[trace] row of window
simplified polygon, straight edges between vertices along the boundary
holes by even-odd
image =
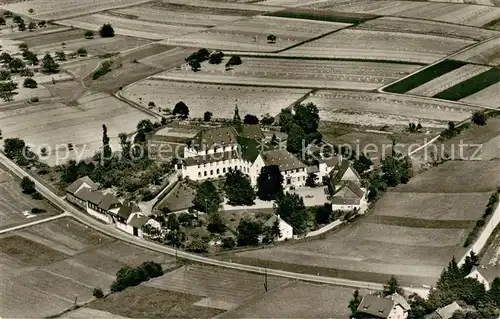
[[[230,159],[228,160],[224,160],[219,162],[217,161],[211,162],[207,165],[212,166],[220,164],[226,164],[235,163],[240,160],[238,159]],[[198,164],[198,168],[204,167],[208,167],[207,166],[206,162],[205,164]]]
[[[215,175],[221,175],[221,169],[217,168],[214,172],[214,170],[207,171],[203,171],[203,177],[212,176],[213,176],[215,171]],[[239,170],[245,173],[249,173],[249,169],[248,167],[244,167],[240,165],[238,168],[238,166],[234,166],[234,169],[236,170],[240,169]],[[223,168],[222,169],[222,174],[225,174],[232,167],[228,167],[226,171],[226,167],[225,167]],[[198,177],[202,177],[202,171],[198,172]]]

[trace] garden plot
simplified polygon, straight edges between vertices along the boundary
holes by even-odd
[[[480,44],[462,52],[452,58],[460,61],[493,66],[500,66],[500,37],[496,37],[488,41]]]
[[[133,20],[106,14],[93,14],[91,15],[83,16],[70,19],[57,21],[58,24],[96,31],[100,29],[103,24],[107,23],[111,23],[116,34],[147,39],[156,40],[170,38],[197,31],[202,28],[177,25],[170,25],[145,21]]]
[[[204,47],[223,50],[271,52],[281,50],[319,36],[341,29],[350,25],[346,23],[328,22],[309,20],[294,19],[264,16],[260,16],[234,22],[171,39],[165,40],[166,44],[200,47]],[[276,38],[275,43],[268,41],[267,38],[272,33]]]
[[[193,118],[202,118],[205,111],[211,111],[216,118],[232,118],[236,102],[242,117],[246,114],[252,114],[260,117],[268,113],[274,116],[282,109],[288,107],[309,92],[309,90],[301,89],[263,88],[258,87],[238,86],[176,82],[153,79],[146,79],[124,88],[122,92],[123,97],[136,103],[141,103],[146,106],[151,101],[159,107],[172,109],[180,101],[184,101],[189,108],[189,116]]]
[[[105,93],[88,94],[77,100],[78,106],[69,106],[59,103],[53,103],[29,105],[27,104],[9,108],[4,111],[0,123],[5,137],[20,137],[33,146],[36,152],[42,144],[46,146],[49,152],[48,163],[53,164],[56,160],[56,152],[58,152],[63,162],[76,157],[87,158],[92,156],[102,145],[102,125],[106,123],[111,141],[111,147],[116,150],[120,148],[117,137],[119,133],[124,132],[129,133],[134,131],[137,123],[142,119],[153,118]],[[68,143],[73,144],[75,150],[68,153],[67,148]]]
[[[364,93],[335,90],[323,90],[314,93],[305,100],[306,103],[311,102],[317,105],[322,120],[370,126],[401,125],[407,126],[409,122],[421,123],[424,127],[445,127],[448,121],[454,121],[458,122],[470,117],[473,111],[478,110],[473,107],[462,106],[443,101],[438,101],[424,100],[418,97],[389,95],[377,93]]]
[[[33,200],[30,195],[23,194],[20,185],[20,181],[11,176],[7,171],[0,167],[0,194],[2,194],[0,197],[0,228],[4,229],[25,223],[52,216],[59,212],[45,200]],[[37,207],[47,211],[38,215],[34,215],[30,213],[31,209]]]
[[[310,42],[303,44],[280,53],[281,56],[304,57],[333,58],[352,59],[381,60],[399,61],[421,63],[431,63],[465,47],[474,43],[474,41],[430,35],[401,33],[377,31],[354,29],[345,29]]]
[[[500,108],[500,82],[488,87],[478,92],[468,96],[460,100],[462,102],[478,104],[484,105],[492,107]]]
[[[396,80],[415,71],[422,66],[414,64],[381,63],[373,62],[349,61],[325,61],[311,60],[260,58],[244,57],[242,65],[235,66],[227,72],[223,63],[218,65],[206,63],[202,63],[201,71],[193,72],[188,65],[154,76],[154,78],[161,79],[198,82],[270,86],[287,87],[333,88],[346,89],[372,90]]]
[[[471,64],[467,64],[446,74],[442,76],[432,80],[416,88],[407,92],[409,94],[431,97],[461,82],[487,71],[492,68],[486,66],[482,66]]]
[[[6,5],[1,9],[11,11],[20,14],[31,16],[28,11],[31,7],[34,11],[33,17],[39,20],[54,20],[66,18],[74,16],[79,16],[92,13],[140,4],[141,3],[148,2],[150,0],[120,0],[98,1],[92,0],[88,1],[72,0],[34,0],[30,1],[25,1]]]
[[[363,29],[393,32],[402,32],[424,34],[433,35],[471,40],[480,41],[499,35],[497,31],[483,29],[467,26],[462,26],[448,23],[424,20],[416,19],[393,17],[383,17],[367,21],[356,27],[356,29]]]

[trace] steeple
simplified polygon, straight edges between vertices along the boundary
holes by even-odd
[[[232,123],[237,132],[239,132],[241,131],[242,123],[239,113],[238,105],[237,104],[237,99],[235,103],[235,108],[234,112],[233,121]]]

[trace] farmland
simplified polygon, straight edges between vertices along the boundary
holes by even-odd
[[[23,194],[20,185],[20,181],[10,175],[7,171],[0,167],[0,194],[3,194],[0,198],[0,228],[4,229],[58,214],[59,212],[45,200],[33,200],[29,195]],[[32,208],[38,208],[46,210],[46,212],[36,215],[30,213]]]
[[[62,160],[65,161],[81,154],[84,158],[93,156],[102,144],[102,125],[106,123],[111,140],[111,146],[115,149],[119,149],[117,137],[120,132],[134,132],[138,120],[151,117],[137,110],[105,93],[88,93],[77,100],[77,106],[69,106],[59,103],[42,103],[34,105],[25,104],[7,108],[3,112],[4,116],[0,119],[0,123],[5,137],[21,137],[28,143],[34,146],[37,151],[42,144],[46,146],[49,151],[49,161],[52,165],[55,159],[53,155],[60,150],[60,156],[68,155],[66,145],[71,142],[74,146],[74,151]]]
[[[497,36],[496,38],[490,40],[482,43],[469,49],[464,51],[453,57],[453,59],[472,63],[488,65],[493,66],[500,66],[500,40]]]
[[[433,96],[437,98],[457,101],[480,91],[489,87],[490,86],[500,82],[500,68],[491,68],[493,69],[488,69],[474,76],[457,83],[438,93]]]
[[[480,104],[492,107],[499,107],[500,103],[500,82],[499,82],[473,94],[461,99],[462,102]]]
[[[329,121],[348,123],[370,126],[399,125],[407,126],[408,122],[419,122],[425,127],[445,127],[448,121],[461,121],[469,117],[476,108],[457,105],[442,101],[432,101],[410,96],[405,97],[375,93],[361,93],[337,90],[319,90],[307,98],[304,102],[311,102],[316,104],[319,110],[320,118]]]
[[[187,65],[155,76],[154,79],[177,80],[199,82],[249,85],[261,85],[285,87],[335,88],[344,89],[372,90],[391,82],[418,69],[421,65],[354,61],[330,61],[268,58],[244,57],[242,65],[234,66],[231,71],[226,70],[223,64],[216,65],[207,63],[203,63],[200,71],[194,73]]]
[[[206,47],[214,49],[237,51],[273,52],[282,50],[310,39],[316,37],[341,29],[350,25],[345,23],[328,22],[308,20],[292,19],[267,16],[258,16],[229,23],[179,37],[162,41],[169,45],[179,45],[197,47]],[[276,38],[276,42],[268,41],[269,30],[271,29]]]
[[[101,286],[105,292],[109,286],[114,279],[116,271],[124,265],[136,266],[144,261],[153,260],[167,266],[171,265],[172,258],[116,241],[69,218],[63,218],[58,220],[32,227],[2,236],[0,240],[1,244],[2,282],[1,296],[3,305],[1,312],[1,317],[42,317],[58,313],[72,306],[76,296],[78,305],[92,299],[92,288]]]
[[[431,63],[465,47],[474,43],[474,41],[430,35],[403,33],[376,31],[357,29],[345,29],[318,39],[290,49],[280,53],[281,56],[296,57],[307,57],[330,58],[374,60],[383,60],[407,62],[422,63]]]
[[[123,89],[122,96],[132,101],[146,105],[152,100],[157,106],[172,109],[177,102],[184,101],[189,108],[190,113],[190,117],[197,118],[203,117],[204,111],[210,111],[218,118],[232,118],[236,101],[240,111],[240,115],[251,114],[255,115],[259,117],[268,113],[272,115],[278,114],[280,110],[289,106],[309,92],[309,90],[298,89],[265,88],[241,86],[231,86],[167,81],[154,79],[145,79]]]

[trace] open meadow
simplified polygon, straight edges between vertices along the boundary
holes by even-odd
[[[370,126],[399,125],[407,126],[409,122],[421,123],[423,127],[446,127],[448,121],[461,121],[469,117],[478,108],[458,105],[443,101],[435,100],[426,100],[416,97],[411,96],[389,95],[378,93],[361,93],[347,91],[335,90],[320,90],[310,95],[305,101],[314,103],[318,107],[320,118],[327,121],[356,124]]]
[[[445,37],[433,35],[376,31],[352,28],[342,30],[315,40],[303,44],[281,52],[279,55],[293,57],[305,57],[372,60],[381,60],[396,61],[414,63],[431,63],[476,42],[463,39]]]
[[[42,103],[33,105],[24,104],[2,109],[3,113],[0,123],[5,137],[21,137],[29,144],[33,146],[35,151],[39,152],[41,144],[46,146],[49,153],[48,164],[54,164],[56,151],[60,151],[61,156],[68,154],[67,143],[73,144],[74,151],[70,152],[66,161],[77,156],[90,157],[102,146],[102,124],[107,125],[111,148],[119,149],[117,134],[124,132],[129,133],[135,131],[137,123],[143,119],[154,119],[150,116],[105,93],[87,93],[77,100],[77,105],[70,106],[60,103]]]
[[[1,249],[0,260],[2,264],[1,299],[2,299],[1,316],[10,318],[17,317],[29,318],[43,317],[59,313],[73,305],[76,297],[77,305],[93,300],[92,291],[94,287],[100,287],[107,292],[116,272],[125,265],[136,266],[145,261],[152,260],[160,263],[166,267],[172,267],[174,260],[170,257],[156,253],[124,243],[115,241],[111,238],[79,223],[69,218],[63,218],[58,220],[30,227],[13,233],[5,234],[0,237]]]
[[[20,184],[20,180],[14,177],[6,170],[0,166],[0,229],[4,229],[56,215],[60,212],[55,207],[51,206],[49,202],[44,199],[40,200],[35,200],[31,198],[31,196],[23,193]],[[31,209],[36,208],[45,210],[45,212],[38,214],[31,214]]]
[[[187,34],[176,38],[170,38],[162,42],[171,45],[177,45],[197,47],[204,47],[221,50],[240,51],[275,52],[298,44],[307,40],[327,34],[351,25],[346,23],[328,22],[309,20],[292,19],[268,16],[257,16],[246,19],[239,20],[194,33]],[[274,42],[268,41],[267,38],[271,31],[276,38]]]
[[[415,64],[407,64],[385,63],[380,62],[309,60],[248,57],[243,57],[241,65],[233,66],[231,70],[226,70],[223,63],[217,65],[206,62],[202,63],[200,71],[195,72],[187,65],[154,76],[154,78],[170,80],[232,84],[287,87],[333,88],[344,89],[373,90],[385,84],[393,82],[402,77],[411,73],[422,66]]]
[[[160,107],[172,109],[180,101],[184,101],[189,108],[189,116],[193,118],[202,118],[205,111],[211,111],[216,118],[233,118],[235,104],[238,103],[239,110],[242,117],[246,114],[252,114],[260,117],[268,113],[273,116],[279,113],[281,109],[288,107],[309,92],[310,90],[300,89],[263,88],[257,87],[221,85],[166,81],[152,78],[137,82],[123,89],[122,96],[127,99],[145,106],[151,101]]]

